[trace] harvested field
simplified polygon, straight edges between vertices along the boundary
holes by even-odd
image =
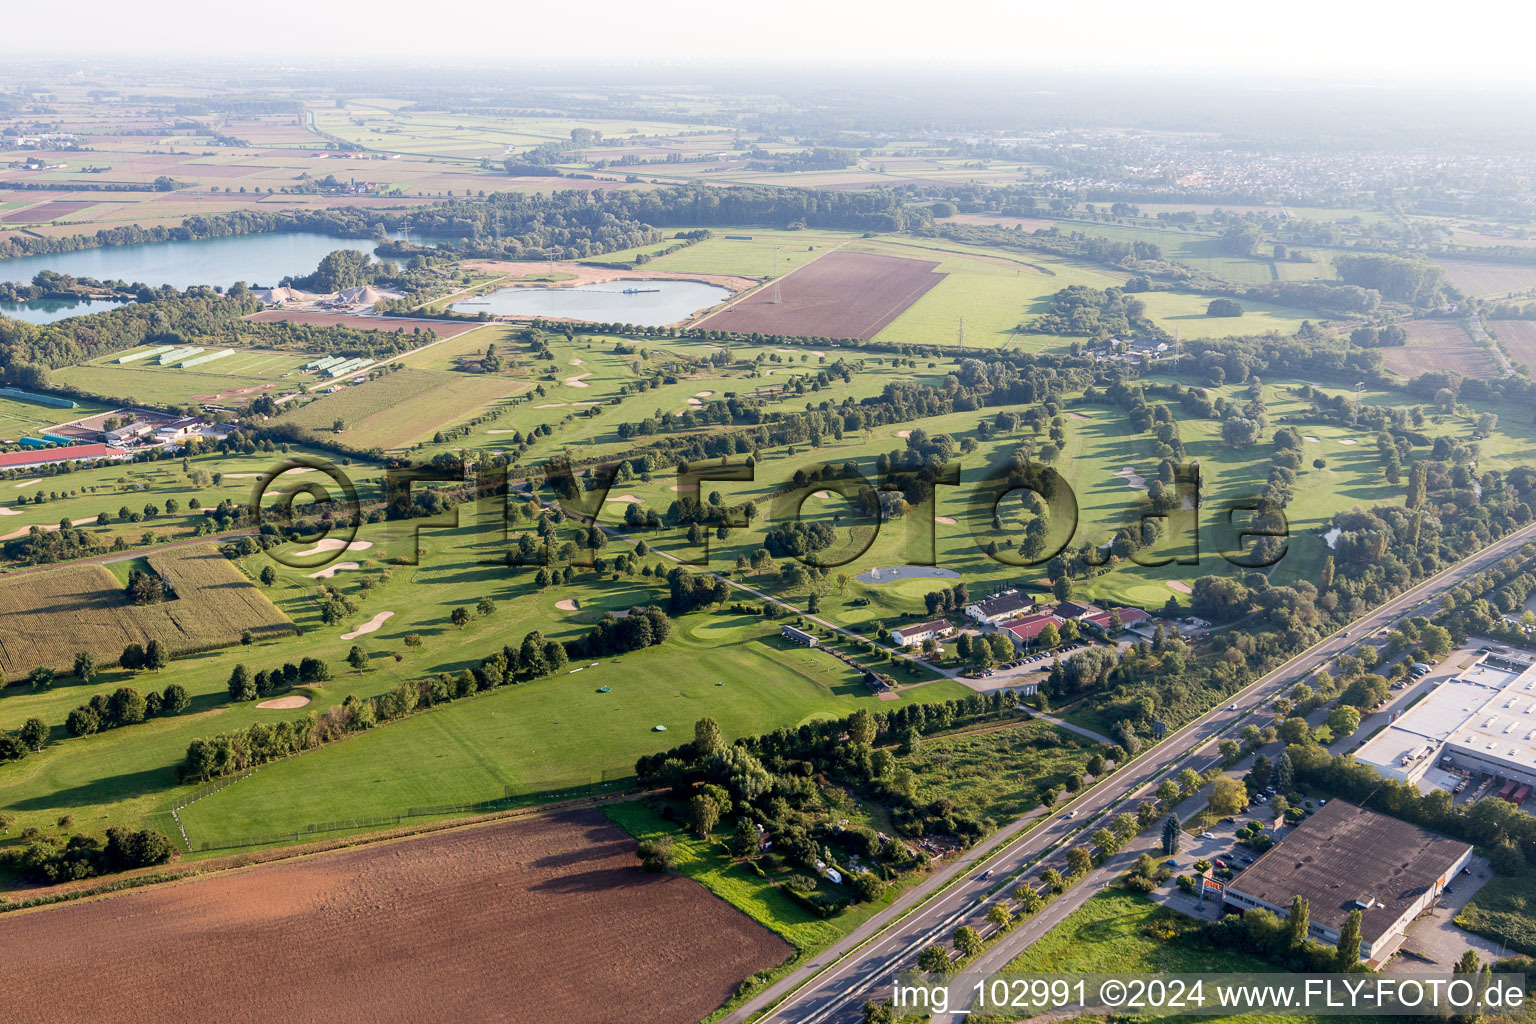
[[[149,554],[148,565],[173,585],[178,600],[143,607],[130,604],[118,579],[102,565],[72,565],[19,575],[0,581],[0,675],[13,680],[40,665],[67,672],[77,650],[90,650],[102,664],[115,664],[127,644],[159,639],[173,655],[210,650],[237,643],[243,630],[249,629],[258,637],[295,632],[294,625],[212,545],[200,544]]]
[[[1485,326],[1502,343],[1512,361],[1523,365],[1536,372],[1536,321],[1492,321]]]
[[[833,251],[782,277],[778,287],[782,302],[771,302],[772,288],[763,288],[701,322],[698,326],[741,333],[757,332],[816,337],[871,339],[946,276],[935,272],[938,262],[866,253]]]
[[[1525,292],[1536,286],[1536,265],[1528,264],[1452,259],[1435,260],[1445,271],[1451,282],[1470,295],[1482,298],[1502,298],[1512,293]]]
[[[348,1020],[378,1022],[441,1020],[615,1024],[693,1024],[731,996],[739,979],[785,960],[791,948],[686,877],[643,873],[634,854],[635,842],[596,811],[582,811],[458,830],[330,853],[6,917],[8,997],[36,1022]],[[76,986],[81,964],[90,964],[96,984]]]
[[[443,371],[403,369],[356,386],[343,388],[316,401],[283,414],[278,421],[311,429],[322,437],[362,449],[378,447],[387,449],[404,446],[470,417],[513,390],[504,379],[480,375],[470,376]],[[338,418],[346,425],[340,433],[333,432],[333,424]]]
[[[1410,333],[1407,346],[1381,348],[1385,366],[1394,372],[1410,377],[1436,370],[1451,370],[1465,377],[1492,378],[1498,374],[1498,366],[1490,355],[1475,343],[1461,323],[1456,321],[1426,320],[1407,322],[1401,325]]]
[[[313,311],[272,309],[253,314],[246,319],[257,321],[285,321],[317,326],[341,326],[365,330],[400,331],[409,334],[418,331],[423,334],[430,334],[439,339],[453,338],[475,329],[482,324],[438,320],[373,316]],[[424,344],[433,339],[423,339]]]
[[[20,210],[11,211],[0,217],[0,221],[8,223],[41,223],[67,217],[89,207],[97,205],[97,200],[54,200]]]

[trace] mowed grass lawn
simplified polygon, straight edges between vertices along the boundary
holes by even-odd
[[[188,369],[148,364],[91,364],[67,367],[55,371],[55,378],[69,387],[115,399],[126,404],[141,403],[182,406],[192,404],[198,396],[211,396],[239,388],[250,388],[275,382],[267,376],[216,372],[212,369],[224,360],[216,360]],[[274,395],[299,390],[297,378],[280,382],[267,393]],[[239,353],[225,360],[239,359]]]
[[[691,615],[675,621],[672,637],[664,645],[612,659],[579,662],[560,675],[489,692],[262,769],[253,776],[189,807],[182,816],[195,843],[300,828],[309,823],[392,813],[423,804],[476,801],[560,789],[629,777],[637,757],[691,741],[694,721],[714,716],[730,739],[820,718],[900,706],[874,698],[857,674],[828,654],[795,647],[777,637],[778,625],[750,616],[720,612]],[[945,679],[902,691],[902,699],[926,701],[962,697],[970,691]]]
[[[8,398],[0,398],[0,439],[14,441],[25,434],[35,436],[40,432],[52,426],[88,416],[104,410],[108,407],[98,403],[78,402],[75,408],[62,408],[26,402]]]

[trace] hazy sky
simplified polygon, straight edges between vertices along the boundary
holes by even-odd
[[[809,61],[839,66],[909,62],[1034,70],[1158,70],[1409,81],[1519,81],[1536,84],[1529,53],[1536,17],[1529,3],[1473,0],[1451,3],[1416,0],[1293,0],[1281,5],[1202,0],[1054,0],[953,0],[935,5],[863,0],[790,0],[736,5],[675,0],[578,0],[566,3],[520,0],[462,0],[440,4],[386,0],[269,5],[212,0],[160,0],[148,6],[112,0],[80,0],[65,7],[12,1],[4,17],[12,57],[68,55],[148,56],[169,53],[355,60],[403,55],[439,60],[461,56],[516,65],[577,60],[789,64]]]

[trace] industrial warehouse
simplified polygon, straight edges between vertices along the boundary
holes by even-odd
[[[1474,664],[1429,692],[1419,703],[1405,712],[1356,752],[1356,759],[1372,766],[1385,777],[1411,783],[1426,791],[1431,788],[1456,789],[1463,781],[1456,772],[1487,776],[1501,785],[1496,794],[1519,804],[1536,785],[1536,666],[1530,656],[1486,650]]]
[[[1361,910],[1361,957],[1379,965],[1399,947],[1408,925],[1437,899],[1449,880],[1471,862],[1472,846],[1336,799],[1326,803],[1225,887],[1224,902],[1239,910],[1265,908],[1285,918],[1295,895],[1309,903],[1309,935],[1325,944],[1337,944],[1342,926],[1352,910]]]

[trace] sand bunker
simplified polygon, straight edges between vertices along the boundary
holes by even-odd
[[[20,488],[41,482],[41,478],[32,478],[30,479],[21,481],[15,484],[16,488]]]
[[[694,397],[699,398],[707,398],[713,396],[714,392],[709,390],[706,390],[695,393]]]
[[[1192,594],[1192,587],[1187,583],[1180,581],[1168,581],[1167,586],[1171,589],[1179,593],[1186,594]]]
[[[311,703],[311,698],[303,695],[291,695],[260,702],[255,706],[259,709],[272,709],[276,710],[293,709],[305,706]]]
[[[235,473],[223,473],[223,479],[236,479],[259,478],[264,478],[268,474],[253,472],[239,472]]]
[[[584,365],[583,359],[579,358],[572,358],[570,361],[570,365],[576,366],[580,366]]]
[[[337,538],[326,538],[317,542],[314,547],[307,550],[293,553],[295,557],[305,557],[331,551],[343,550],[356,551],[367,550],[373,546],[372,542],[362,541],[353,541],[349,543]]]
[[[1320,438],[1310,435],[1303,435],[1303,441],[1310,443],[1320,443]]]
[[[909,428],[902,430],[895,431],[895,436],[899,438],[909,438],[912,432]]]
[[[1356,439],[1349,438],[1348,438],[1338,440],[1341,445],[1347,445],[1352,446],[1359,443]]]
[[[1071,419],[1082,421],[1086,421],[1090,419],[1088,416],[1077,412],[1070,412],[1066,415]]]
[[[556,603],[555,608],[562,611],[576,611],[580,609],[576,599],[565,599]]]
[[[614,502],[632,504],[638,504],[643,503],[643,499],[631,494],[626,494],[614,497],[607,497],[606,502]]]
[[[19,528],[7,534],[0,536],[0,540],[6,540],[15,539],[25,535],[30,532],[31,526]],[[79,526],[96,523],[98,519],[94,516],[71,520],[73,526]],[[45,524],[40,527],[44,532],[53,532],[59,530],[59,523]]]
[[[519,432],[515,429],[492,429],[487,432],[490,435],[504,435],[513,434]]]
[[[703,403],[700,399],[693,397],[689,397],[686,401],[687,406],[692,407],[702,407]]]
[[[957,521],[955,518],[946,516],[935,516],[935,522],[948,525],[957,525]]]
[[[565,406],[568,403],[562,402],[554,402],[552,403],[547,403],[538,405],[533,408],[537,409],[545,409]]]
[[[825,490],[821,490],[814,493],[813,497],[820,499],[828,499],[832,497],[830,492]]]
[[[339,571],[351,569],[355,570],[361,568],[359,563],[348,561],[333,564],[313,573],[308,574],[307,578],[316,579],[328,579],[333,577]]]
[[[585,383],[585,379],[594,375],[590,372],[564,378],[564,382],[567,386],[583,388],[590,387]]]
[[[1146,480],[1131,467],[1124,467],[1112,475],[1125,479],[1129,488],[1140,490],[1147,490]]]
[[[0,507],[0,516],[6,516],[19,515],[23,514],[23,511],[14,509],[7,507]]]
[[[369,621],[361,625],[355,630],[341,635],[340,639],[351,640],[361,636],[375,632],[390,618],[395,614],[391,611],[384,611],[376,615]]]

